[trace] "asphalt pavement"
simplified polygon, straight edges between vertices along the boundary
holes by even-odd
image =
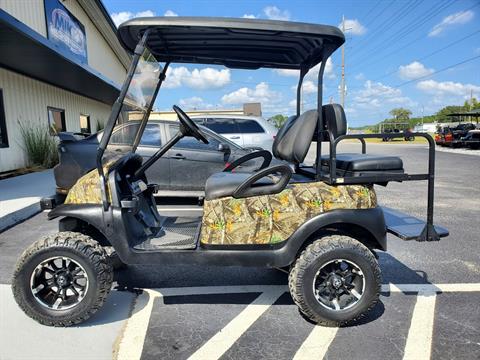
[[[450,229],[450,236],[435,243],[404,242],[389,235],[388,251],[378,253],[384,284],[381,301],[371,314],[360,323],[338,329],[315,326],[301,317],[286,290],[286,274],[273,269],[229,267],[225,268],[189,266],[164,267],[158,266],[133,266],[116,274],[116,287],[106,307],[84,325],[73,329],[55,329],[54,333],[26,318],[14,303],[9,288],[15,262],[25,248],[40,237],[56,231],[57,221],[46,221],[46,213],[41,213],[0,234],[0,285],[0,317],[0,359],[29,358],[68,358],[169,359],[259,359],[323,358],[348,359],[452,359],[480,359],[480,255],[478,219],[480,215],[478,196],[480,188],[480,157],[467,154],[437,152],[435,222]],[[376,186],[379,203],[422,218],[426,212],[426,185],[420,181],[400,184],[392,183],[386,187]],[[427,155],[425,146],[414,144],[368,144],[369,152],[401,155],[408,172],[426,171]],[[36,334],[29,337],[30,347],[20,346],[19,339],[24,339],[29,334]],[[346,144],[343,151],[358,149],[358,145]],[[56,343],[56,354],[47,351]],[[82,346],[83,339],[92,346]],[[31,354],[35,346],[37,357]],[[94,336],[98,331],[105,336]]]

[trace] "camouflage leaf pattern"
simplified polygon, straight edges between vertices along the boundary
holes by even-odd
[[[102,200],[99,176],[97,169],[94,169],[89,172],[77,180],[77,181],[73,187],[69,191],[65,200],[64,204],[101,204]],[[119,158],[112,158],[105,163],[103,168],[104,174],[108,174],[109,170],[118,159]],[[107,182],[107,196],[110,202],[111,200],[111,193]]]
[[[320,182],[291,184],[279,194],[260,196],[238,199],[228,197],[204,201],[204,213],[202,221],[201,243],[206,245],[273,244],[287,240],[299,226],[308,220],[322,213],[337,209],[369,209],[377,206],[377,200],[373,186],[353,185],[333,186]]]

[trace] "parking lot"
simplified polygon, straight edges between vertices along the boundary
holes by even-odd
[[[299,314],[287,291],[287,275],[274,269],[241,268],[237,267],[223,268],[188,266],[167,267],[133,266],[116,274],[116,283],[105,307],[84,325],[66,329],[44,327],[27,318],[14,303],[9,286],[15,263],[24,248],[41,236],[57,231],[56,221],[46,222],[46,213],[41,213],[0,234],[0,351],[0,359],[54,359],[58,358],[119,359],[329,359],[452,359],[480,359],[480,263],[478,219],[480,215],[478,196],[480,189],[480,158],[469,154],[438,151],[437,155],[435,222],[449,228],[450,236],[437,243],[404,242],[389,235],[388,252],[379,254],[384,284],[380,302],[367,318],[356,324],[338,329],[314,326]],[[411,183],[375,187],[380,203],[422,218],[426,211],[426,183]],[[427,155],[425,146],[417,144],[368,144],[369,152],[401,155],[408,172],[426,171]],[[346,144],[342,150],[350,151],[360,148],[355,144]]]

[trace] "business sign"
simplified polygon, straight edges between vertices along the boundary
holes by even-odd
[[[83,62],[87,62],[87,49],[85,29],[82,23],[74,16],[57,0],[44,0],[47,25],[47,29],[48,39],[61,49],[70,52]]]

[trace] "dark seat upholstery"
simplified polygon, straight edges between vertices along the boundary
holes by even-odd
[[[403,170],[403,162],[399,157],[369,154],[346,153],[342,153],[337,155],[336,162],[337,169],[348,171],[371,171],[394,170]],[[322,156],[321,162],[323,166],[329,166],[329,156]]]
[[[299,164],[305,159],[315,130],[318,118],[318,112],[315,110],[310,110],[297,117],[295,116],[289,118],[278,132],[276,136],[272,149],[273,153],[277,159],[286,161],[290,163]],[[212,174],[207,180],[205,187],[205,199],[210,200],[222,197],[231,196],[240,185],[252,174],[250,173],[226,172]],[[273,176],[269,176],[260,179],[252,185],[258,187],[271,185],[275,184]]]
[[[393,156],[378,155],[372,154],[336,153],[336,168],[343,172],[342,176],[347,175],[355,176],[365,172],[367,173],[372,172],[378,173],[385,172],[403,172],[403,162],[399,157]],[[327,104],[322,107],[324,121],[327,129],[334,139],[341,135],[345,135],[347,131],[347,124],[345,114],[341,105],[337,104]],[[322,167],[329,169],[329,156],[322,156],[321,161]]]
[[[213,174],[208,178],[205,187],[205,199],[210,200],[223,197],[231,196],[235,191],[241,183],[242,184],[252,173],[230,172],[222,172]],[[273,185],[274,183],[273,179],[269,177],[264,177],[256,182],[253,186],[258,186]]]

